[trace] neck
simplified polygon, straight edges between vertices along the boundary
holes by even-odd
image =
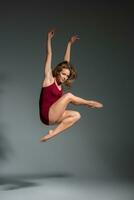
[[[56,78],[55,76],[55,80],[60,87],[62,83],[56,79]]]

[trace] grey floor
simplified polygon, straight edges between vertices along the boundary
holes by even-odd
[[[94,181],[89,178],[81,178],[76,177],[66,174],[50,174],[52,175],[32,176],[27,176],[9,177],[0,177],[0,200],[43,200],[41,199],[48,200],[85,200],[134,200],[134,183],[125,181],[118,181],[98,180]]]

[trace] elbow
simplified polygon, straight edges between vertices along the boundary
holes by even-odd
[[[69,63],[70,61],[71,60],[65,57],[64,60],[65,61]]]
[[[47,56],[52,56],[52,51],[48,50],[47,52]]]

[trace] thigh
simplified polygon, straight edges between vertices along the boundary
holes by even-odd
[[[58,124],[62,122],[65,118],[72,117],[76,116],[78,113],[77,111],[69,110],[65,110],[63,113],[56,122]]]
[[[51,105],[49,109],[49,122],[51,123],[55,123],[63,114],[66,109],[66,108],[70,101],[69,99],[69,95],[68,94],[64,94],[63,96],[59,98],[56,102]]]

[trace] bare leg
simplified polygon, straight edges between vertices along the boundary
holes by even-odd
[[[61,122],[54,130],[50,130],[47,135],[42,137],[40,141],[45,141],[52,137],[53,137],[61,132],[66,129],[73,125],[80,117],[80,115],[79,113],[75,111],[76,112],[75,115],[72,116],[72,113],[70,117],[69,112],[67,115],[67,110],[65,110],[68,104],[71,103],[75,104],[76,105],[85,105],[89,107],[97,108],[101,108],[102,106],[102,104],[98,102],[94,101],[86,100],[79,97],[75,96],[74,95],[70,93],[66,93],[60,98],[50,107],[49,114],[49,119],[50,125],[55,124],[58,122]]]
[[[64,112],[66,108],[69,103],[72,103],[76,105],[85,105],[91,108],[101,108],[102,106],[102,104],[98,102],[89,100],[86,100],[82,98],[76,96],[70,93],[67,93],[65,94],[54,103],[50,108],[49,113],[49,117],[50,125],[55,123],[62,115]]]
[[[80,119],[80,114],[78,112],[74,112],[75,114],[71,116],[69,116],[63,119],[59,125],[53,130],[50,130],[48,134],[42,137],[40,141],[42,142],[46,141],[51,138],[62,132],[64,130],[70,127],[77,121]]]
[[[75,104],[76,105],[87,105],[88,107],[99,108],[103,107],[101,103],[97,102],[98,101],[86,100],[84,99],[73,95],[71,103]]]

